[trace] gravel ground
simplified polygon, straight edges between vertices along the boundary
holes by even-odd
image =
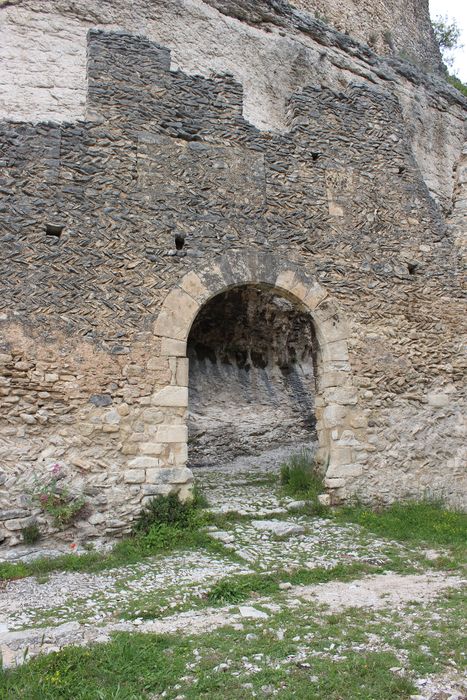
[[[62,572],[53,573],[42,582],[32,577],[8,582],[0,590],[0,643],[4,667],[14,666],[39,653],[50,653],[70,644],[88,644],[107,641],[111,632],[120,630],[165,633],[173,632],[198,634],[227,625],[240,629],[253,620],[265,625],[278,612],[303,608],[338,613],[349,608],[402,610],[411,600],[427,606],[445,591],[462,585],[460,578],[439,572],[402,575],[389,572],[345,583],[336,581],[312,586],[284,586],[276,598],[256,598],[240,606],[201,607],[199,602],[216,581],[227,576],[255,572],[287,571],[299,568],[331,567],[339,563],[365,562],[379,564],[389,561],[388,551],[408,560],[412,552],[402,545],[381,540],[353,525],[340,525],[330,520],[293,514],[292,499],[284,498],[277,486],[277,476],[281,463],[291,450],[284,448],[255,457],[240,458],[229,464],[196,469],[195,475],[213,510],[222,513],[234,511],[246,517],[237,521],[227,521],[222,529],[210,526],[210,534],[238,557],[238,562],[227,555],[196,551],[187,551],[147,559],[139,563],[95,574]],[[461,700],[466,689],[456,673],[448,677],[418,679],[420,698]],[[153,619],[142,613],[148,606],[156,612]],[[434,558],[438,554],[430,549],[426,558]],[[303,654],[310,653],[309,646],[304,645]]]

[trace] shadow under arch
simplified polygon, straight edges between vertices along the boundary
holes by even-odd
[[[174,367],[179,362],[187,362],[187,342],[191,328],[200,310],[208,301],[232,288],[248,285],[263,286],[288,299],[311,315],[318,346],[315,360],[316,382],[315,410],[319,448],[318,459],[325,469],[325,484],[334,503],[346,498],[352,478],[360,476],[363,467],[356,461],[355,450],[360,444],[361,436],[357,437],[352,427],[358,408],[358,395],[354,385],[348,350],[349,326],[338,304],[318,282],[298,265],[276,255],[240,251],[220,257],[208,265],[186,273],[166,296],[154,327],[154,333],[160,341],[160,355],[168,358]],[[181,387],[175,372],[171,387],[173,395],[179,397],[172,406],[177,405],[186,409],[188,405],[187,381]],[[187,453],[185,445],[185,461]]]

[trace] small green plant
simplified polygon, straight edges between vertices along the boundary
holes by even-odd
[[[193,507],[198,509],[207,508],[209,504],[208,500],[197,484],[193,485],[192,497],[193,497],[191,502]]]
[[[39,528],[36,522],[22,528],[21,533],[22,540],[24,544],[31,545],[36,543],[40,539],[41,535]]]
[[[42,510],[53,518],[54,525],[59,528],[70,524],[82,510],[85,504],[85,500],[82,495],[78,496],[72,495],[63,483],[64,474],[61,466],[57,463],[51,466],[51,475],[42,480],[36,478],[31,496],[33,502],[37,504]]]
[[[454,75],[448,74],[447,78],[447,82],[449,83],[465,96],[467,96],[467,85],[461,81],[458,77]]]
[[[134,526],[134,534],[141,534],[148,533],[153,526],[167,525],[174,528],[185,529],[198,529],[204,522],[204,515],[201,511],[201,496],[189,501],[182,502],[175,493],[167,496],[159,495],[150,500],[142,510],[137,519]]]
[[[280,479],[281,483],[289,495],[297,496],[299,495],[311,497],[316,496],[323,491],[323,478],[311,452],[305,449],[290,457],[289,460],[281,465],[280,474]]]

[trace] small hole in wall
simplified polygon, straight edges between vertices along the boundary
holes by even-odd
[[[45,227],[46,235],[47,236],[52,238],[59,239],[60,238],[64,228],[64,225],[47,223]]]
[[[403,166],[399,166],[398,170],[398,174],[403,174],[405,171],[405,167]]]
[[[176,250],[182,250],[184,246],[185,242],[185,237],[181,234],[176,234],[175,237],[175,244]]]
[[[407,267],[408,269],[409,274],[413,275],[415,274],[418,267],[417,263],[408,263]]]
[[[318,152],[312,152],[311,155],[313,161],[317,161],[319,159],[320,155]]]

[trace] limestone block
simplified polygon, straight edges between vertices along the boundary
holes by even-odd
[[[177,490],[178,498],[183,502],[191,501],[193,498],[193,486],[192,482],[180,485]]]
[[[130,461],[128,465],[130,469],[153,469],[159,467],[161,463],[160,460],[153,457],[145,456],[140,456]]]
[[[294,270],[287,270],[280,272],[276,280],[275,286],[280,289],[284,289],[285,290],[290,291],[293,287],[296,281],[296,276]]]
[[[348,410],[345,406],[335,403],[333,403],[326,406],[323,411],[323,423],[325,427],[330,428],[341,425],[347,416]]]
[[[25,527],[35,524],[36,520],[34,517],[29,517],[27,518],[15,519],[11,520],[7,520],[4,522],[4,526],[7,530],[16,531],[23,529]]]
[[[166,425],[162,424],[157,427],[156,438],[160,443],[183,443],[187,441],[188,437],[188,431],[187,426],[182,424],[176,425]]]
[[[427,400],[429,405],[438,408],[445,407],[449,405],[451,398],[447,394],[443,393],[432,392],[427,395]]]
[[[331,498],[329,494],[322,494],[318,495],[318,500],[320,504],[327,507],[331,505]]]
[[[164,417],[163,412],[155,408],[148,408],[143,411],[142,416],[144,423],[156,424],[161,423]]]
[[[124,417],[128,415],[129,415],[130,411],[128,404],[124,403],[122,403],[117,406],[117,410],[120,416]]]
[[[328,404],[332,404],[333,403],[341,405],[353,405],[357,404],[357,394],[356,390],[352,387],[335,387],[324,390],[324,397]]]
[[[318,336],[321,343],[321,352],[323,360],[323,364],[327,362],[348,362],[349,359],[347,343],[343,340],[330,342],[329,339],[320,336],[320,330],[318,326]]]
[[[175,381],[176,385],[181,386],[188,386],[189,372],[189,362],[187,358],[178,358],[176,366]]]
[[[124,455],[131,456],[139,454],[139,450],[137,444],[133,443],[133,444],[129,443],[125,443],[122,445],[121,452]]]
[[[324,483],[325,487],[328,488],[340,488],[345,486],[345,479],[343,478],[325,478]]]
[[[181,289],[174,289],[167,296],[155,324],[154,333],[159,336],[181,340],[186,340],[192,323],[200,307],[199,303]]]
[[[191,271],[182,278],[181,288],[195,300],[201,303],[205,302],[211,295],[210,291],[203,283],[196,273]]]
[[[161,343],[161,356],[165,356],[182,357],[186,356],[186,341],[178,340],[170,338],[162,338]]]
[[[315,309],[314,316],[316,317],[320,332],[326,343],[332,343],[338,341],[342,341],[347,339],[349,335],[349,331],[347,325],[340,320],[333,318],[329,318],[320,322],[319,316]]]
[[[28,516],[28,511],[21,509],[10,509],[6,510],[0,510],[0,521],[13,519],[24,518]]]
[[[351,427],[358,429],[359,428],[366,428],[368,424],[368,420],[365,414],[357,412],[358,413],[353,413],[350,417],[350,423]]]
[[[331,464],[330,464],[326,473],[326,478],[328,479],[341,478],[345,479],[348,477],[356,477],[360,476],[363,472],[363,467],[361,464],[357,464],[349,462],[348,464],[335,464],[331,459]]]
[[[174,487],[168,484],[159,484],[153,487],[153,492],[149,495],[144,495],[141,501],[141,506],[145,506],[151,501],[154,496],[158,495],[167,496],[174,492]]]
[[[83,424],[78,424],[77,429],[77,430],[81,435],[85,437],[89,436],[94,432],[95,428],[92,424],[88,423],[81,423]]]
[[[291,294],[295,297],[303,302],[309,291],[309,288],[301,282],[296,282],[290,289]]]
[[[166,357],[152,357],[148,360],[147,365],[147,369],[152,371],[159,370],[167,370],[167,361]]]
[[[319,386],[321,390],[332,387],[339,387],[343,386],[350,385],[351,381],[351,376],[350,372],[336,371],[325,371],[320,374],[319,379]]]
[[[309,287],[306,295],[303,300],[306,306],[312,311],[328,296],[328,292],[315,282],[313,285]]]
[[[140,444],[140,450],[142,454],[149,455],[159,455],[163,449],[163,445],[159,442],[144,442]]]
[[[170,461],[175,465],[182,466],[186,464],[188,457],[188,450],[186,442],[176,445],[174,445],[171,450],[171,457]]]
[[[343,430],[340,435],[336,436],[336,438],[333,437],[333,439],[337,440],[337,444],[343,446],[360,446],[361,444],[357,438],[352,430]]]
[[[156,406],[188,407],[188,387],[171,386],[173,385],[164,388],[155,394],[152,398],[152,404]]]
[[[137,483],[143,483],[145,480],[145,470],[141,469],[132,469],[124,471],[124,479],[125,483],[130,483],[128,484]]]
[[[269,532],[280,538],[286,538],[292,535],[299,535],[305,533],[305,526],[292,522],[275,520],[252,520],[251,523],[252,527],[261,531]]]
[[[191,470],[185,467],[166,467],[164,468],[146,470],[146,483],[150,484],[157,483],[184,484],[193,481],[193,475]]]
[[[160,494],[161,484],[143,484],[142,489],[143,496],[155,496]],[[163,485],[164,490],[165,489],[165,485]]]
[[[88,519],[89,523],[93,525],[97,525],[101,524],[106,521],[106,517],[104,514],[100,513],[93,513]]]
[[[121,419],[121,417],[118,411],[114,409],[111,410],[105,414],[104,419],[107,424],[114,424],[114,425],[119,423]]]

